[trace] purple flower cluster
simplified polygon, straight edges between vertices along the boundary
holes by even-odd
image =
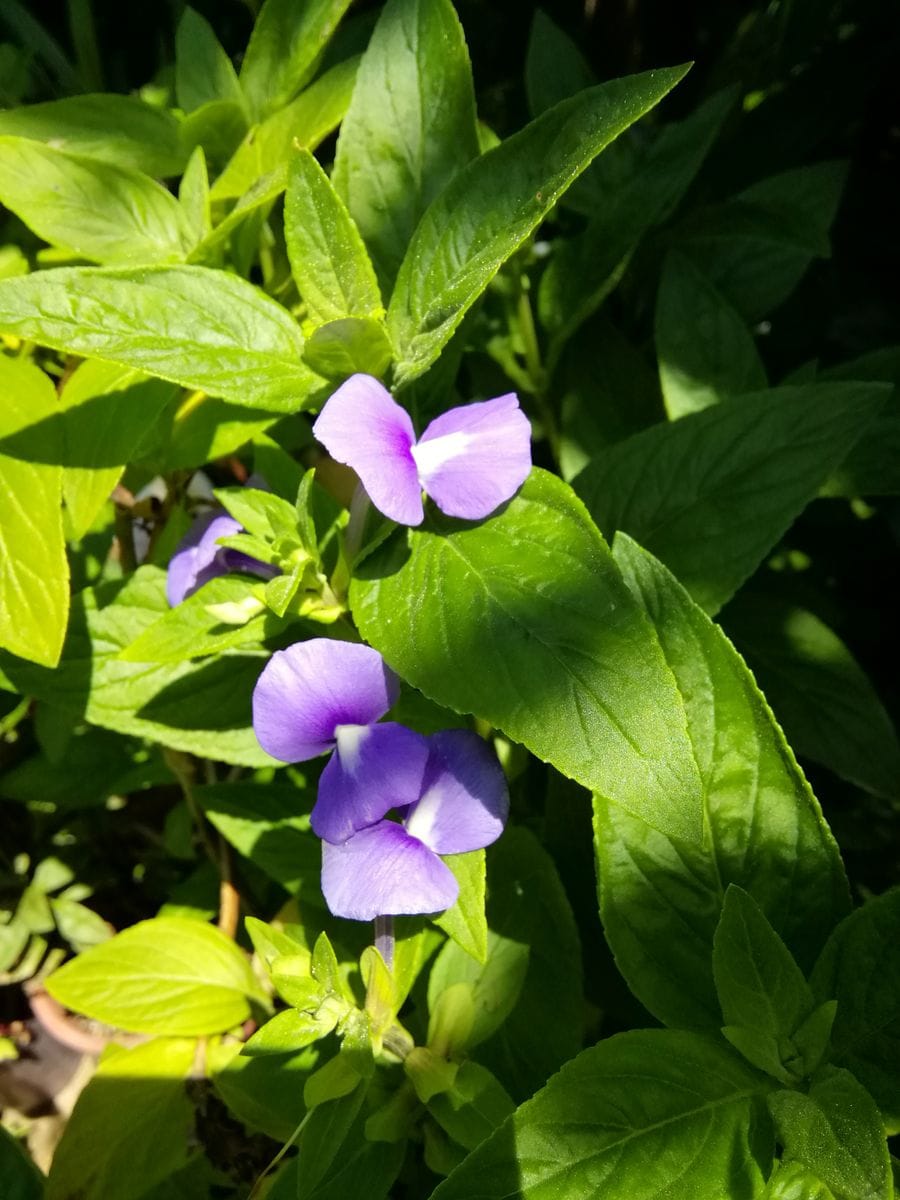
[[[477,850],[496,840],[504,826],[508,810],[508,794],[504,774],[487,744],[468,730],[449,730],[427,737],[396,723],[380,721],[397,699],[400,683],[374,648],[328,639],[313,639],[275,653],[261,674],[253,694],[253,725],[260,744],[271,756],[286,762],[300,762],[332,752],[321,776],[310,825],[323,842],[322,890],[332,914],[364,921],[377,916],[440,912],[454,903],[458,894],[457,880],[440,856]],[[388,818],[394,809],[399,820]]]

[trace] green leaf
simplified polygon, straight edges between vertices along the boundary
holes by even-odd
[[[835,1200],[834,1194],[815,1174],[806,1167],[796,1162],[780,1164],[769,1181],[765,1194],[765,1200]]]
[[[349,1135],[359,1114],[365,1097],[366,1089],[364,1082],[358,1079],[355,1085],[348,1093],[317,1105],[306,1123],[299,1145],[304,1167],[297,1180],[296,1200],[322,1200],[317,1189],[340,1169],[355,1142]]]
[[[209,820],[233,847],[292,894],[302,893],[304,902],[321,905],[318,880],[321,862],[320,842],[310,831],[308,813],[313,796],[302,789],[272,784],[232,783],[198,788],[195,795]]]
[[[894,889],[860,907],[836,928],[817,963],[810,982],[818,999],[836,999],[838,1003],[832,1034],[832,1060],[852,1071],[873,1096],[894,1129],[900,1128],[900,889]]]
[[[855,445],[824,489],[826,495],[858,496],[863,495],[900,495],[900,392],[900,346],[889,346],[818,373],[819,380],[880,380],[893,384],[894,392],[891,400]]]
[[[188,159],[190,148],[183,143],[177,120],[166,110],[146,103],[138,98],[124,95],[98,94],[77,96],[0,111],[0,136],[11,135],[51,144],[57,149],[99,160],[127,170],[141,171],[150,176],[168,177],[180,174]]]
[[[77,156],[26,138],[0,137],[0,200],[43,240],[89,260],[110,265],[151,264],[183,260],[194,239],[177,199],[159,183],[138,172],[85,157]]]
[[[119,733],[148,738],[161,744],[220,761],[250,766],[272,765],[273,760],[260,748],[251,725],[250,695],[264,662],[260,657],[229,655],[212,662],[153,665],[120,662],[118,654],[169,609],[165,594],[165,573],[154,566],[142,566],[124,586],[116,584],[97,593],[87,590],[74,597],[69,629],[60,665],[53,671],[2,656],[2,668],[21,692],[43,699],[62,712]]]
[[[211,1072],[213,1087],[235,1116],[250,1129],[259,1130],[282,1143],[291,1137],[306,1112],[303,1097],[304,1083],[319,1064],[322,1051],[320,1045],[309,1046],[294,1054],[248,1056],[238,1053],[240,1045],[228,1045],[214,1051]]]
[[[778,388],[685,417],[670,425],[658,425],[615,445],[595,459],[572,482],[604,534],[623,530],[663,561],[707,611],[715,612],[757,567],[877,413],[886,396],[882,384],[815,384],[802,387]]]
[[[292,1054],[310,1046],[327,1036],[334,1029],[338,1014],[330,1013],[317,1014],[292,1008],[278,1013],[261,1027],[245,1044],[242,1053],[250,1057]]]
[[[682,255],[670,253],[665,260],[656,307],[655,336],[661,386],[668,416],[673,419],[704,409],[733,397],[766,387],[766,375],[752,335],[741,317],[701,271]]]
[[[525,61],[525,82],[530,114],[536,117],[563,100],[596,83],[596,79],[589,65],[574,41],[567,35],[540,9],[536,9],[532,21]]]
[[[185,7],[176,31],[175,46],[175,91],[179,107],[189,113],[210,102],[225,101],[244,107],[244,97],[231,61],[218,40],[209,22],[191,7]]]
[[[753,322],[767,316],[789,296],[815,257],[829,257],[830,250],[828,231],[837,210],[846,177],[846,162],[824,162],[787,171],[756,183],[718,207],[697,209],[679,230],[675,244],[703,270],[747,321]]]
[[[666,569],[626,538],[618,537],[614,554],[635,596],[644,603],[685,700],[690,733],[703,784],[706,838],[702,846],[666,837],[611,803],[594,802],[601,910],[606,935],[631,990],[654,1015],[666,1023],[692,1028],[721,1026],[710,961],[714,934],[729,883],[736,883],[751,895],[804,969],[808,969],[832,927],[848,909],[847,886],[837,848],[813,796],[749,671],[723,634],[692,601]]]
[[[64,443],[63,493],[69,530],[75,540],[87,533],[138,447],[179,392],[177,385],[148,377],[132,369],[90,359],[81,364],[71,375],[60,393]]]
[[[900,743],[894,725],[865,673],[838,636],[814,615],[773,595],[754,595],[745,591],[730,604],[724,616],[725,626],[745,656],[795,751],[876,795],[892,798],[900,796]]]
[[[333,1102],[335,1109],[327,1114],[317,1109],[304,1133],[294,1179],[289,1179],[290,1188],[284,1192],[272,1191],[271,1200],[342,1200],[386,1200],[401,1169],[405,1155],[405,1142],[368,1141],[364,1134],[365,1113],[360,1113],[355,1093],[346,1100]]]
[[[462,28],[450,0],[390,0],[383,9],[362,60],[352,101],[342,126],[335,159],[334,182],[370,251],[381,281],[390,289],[421,217],[433,199],[478,152],[472,74]]]
[[[648,231],[671,215],[699,170],[732,107],[736,94],[730,89],[713,95],[682,121],[664,126],[621,181],[605,182],[588,210],[590,221],[584,232],[568,239],[560,239],[542,277],[538,296],[540,317],[546,329],[554,335],[549,358],[557,357],[561,345],[617,286],[637,246]],[[604,154],[582,178],[586,184],[608,160]]]
[[[317,80],[290,104],[250,130],[211,189],[211,197],[214,201],[240,198],[261,179],[288,163],[297,145],[312,150],[340,124],[349,105],[359,60],[352,58],[334,66]]]
[[[776,1044],[776,1077],[787,1083],[793,1082],[789,1058],[796,1058],[796,1051],[789,1041],[792,1034],[811,1013],[815,1005],[811,990],[793,957],[751,896],[733,883],[726,890],[721,917],[714,936],[712,964],[716,989],[726,1027],[734,1026]],[[770,1068],[751,1056],[750,1061],[766,1070]],[[737,1045],[726,1028],[724,1036]],[[796,1078],[802,1077],[803,1071],[797,1068]]]
[[[62,444],[57,394],[49,378],[29,361],[0,355],[0,388],[4,398],[0,411],[0,645],[27,659],[51,667],[58,663],[66,631],[69,603],[69,570],[65,551],[62,516]]]
[[[132,925],[106,942],[82,953],[46,978],[48,992],[63,1005],[92,1018],[129,1031],[176,1036],[196,1036],[224,1031],[243,1022],[250,1014],[249,999],[266,1003],[243,952],[219,930],[201,921],[177,918],[155,918]]]
[[[488,952],[488,933],[485,909],[486,883],[485,850],[477,850],[469,853],[449,856],[444,861],[456,878],[460,889],[457,902],[433,921],[464,951],[478,962],[485,964]]]
[[[515,1106],[511,1098],[496,1078],[487,1069],[472,1061],[466,1061],[461,1064],[450,1089],[434,1096],[427,1102],[428,1111],[451,1138],[468,1150],[476,1149],[514,1110]]]
[[[217,488],[214,493],[215,497],[242,526],[249,533],[266,542],[274,542],[280,539],[292,540],[299,545],[301,539],[298,514],[294,505],[272,493],[251,487]]]
[[[489,931],[487,938],[487,952],[483,965],[463,950],[453,941],[448,941],[435,960],[429,978],[428,996],[429,1010],[436,1011],[443,994],[462,983],[470,985],[472,992],[472,1025],[463,1045],[453,1045],[454,1050],[473,1047],[491,1037],[509,1016],[518,1001],[528,967],[530,946]]]
[[[154,1040],[127,1050],[119,1048],[100,1063],[96,1073],[80,1095],[54,1155],[47,1190],[47,1200],[136,1200],[189,1161],[193,1136],[193,1106],[187,1094],[186,1081],[194,1062],[195,1042],[172,1037]]]
[[[699,836],[698,780],[686,736],[682,706],[645,618],[624,587],[609,550],[568,487],[547,473],[535,470],[518,495],[490,521],[476,524],[453,521],[431,511],[420,529],[398,531],[358,566],[349,596],[359,631],[406,681],[440,704],[484,718],[561,771],[664,828],[690,838]]]
[[[283,164],[272,171],[258,179],[238,201],[229,214],[204,236],[193,249],[189,257],[191,263],[219,265],[222,253],[232,238],[237,238],[251,218],[259,219],[265,216],[285,189],[287,181],[287,172]]]
[[[342,381],[352,374],[359,372],[383,378],[393,358],[393,350],[383,323],[369,318],[355,318],[351,317],[329,322],[316,328],[305,343],[304,362],[318,374],[335,381]]]
[[[796,1091],[780,1091],[768,1098],[786,1161],[796,1161],[812,1169],[833,1192],[837,1200],[892,1200],[894,1193],[889,1155],[880,1116],[872,1098],[849,1071],[828,1067],[814,1080],[807,1095]]]
[[[208,167],[203,147],[198,145],[192,153],[180,182],[178,192],[178,200],[190,233],[190,244],[193,248],[209,235],[211,228],[211,220]]]
[[[285,203],[285,238],[293,275],[313,323],[320,324],[346,317],[380,317],[384,311],[377,280],[359,231],[322,169],[308,150],[300,150],[291,161]]]
[[[118,655],[120,661],[131,663],[176,663],[219,654],[229,649],[258,643],[281,632],[287,623],[264,607],[261,600],[255,599],[254,589],[260,585],[242,574],[236,573],[213,579],[146,629]],[[244,624],[228,624],[223,622],[219,613],[213,613],[209,609],[229,605],[240,607],[246,600],[251,602],[251,614]]]
[[[513,1195],[525,1200],[581,1200],[590,1195],[606,1200],[661,1200],[673,1195],[673,1180],[681,1197],[757,1196],[762,1190],[763,1178],[751,1139],[751,1125],[765,1082],[717,1041],[684,1031],[642,1030],[619,1034],[580,1054],[466,1159],[433,1193],[433,1200],[496,1200]]]
[[[287,311],[249,283],[233,275],[196,266],[145,269],[61,268],[0,282],[0,328],[57,349],[141,370],[187,387],[200,389],[243,406],[257,405],[284,412],[297,411],[307,403],[320,380],[301,363],[303,336]]]
[[[395,379],[402,386],[423,373],[436,359],[465,314],[502,265],[531,234],[567,188],[601,150],[654,105],[683,77],[687,68],[672,68],[624,78],[581,92],[545,114],[461,171],[428,207],[408,245],[389,306],[387,325],[398,354]],[[365,227],[351,202],[349,206],[365,236]]]
[[[295,0],[266,0],[257,19],[241,65],[240,84],[254,115],[261,116],[276,108],[282,108],[299,90],[311,75],[322,53],[349,5],[350,0],[312,0],[299,7]]]
[[[19,1142],[6,1128],[0,1126],[0,1176],[3,1180],[6,1191],[6,1200],[44,1200],[44,1178]]]

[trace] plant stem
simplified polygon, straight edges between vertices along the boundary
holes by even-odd
[[[522,339],[525,362],[535,402],[554,461],[558,464],[560,455],[560,437],[556,416],[547,394],[547,375],[542,361],[528,288],[527,280],[523,277],[520,281],[520,286],[517,313],[519,332]]]
[[[389,969],[393,967],[394,947],[394,925],[392,916],[379,916],[374,919],[374,945]]]

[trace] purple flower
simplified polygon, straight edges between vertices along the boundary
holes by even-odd
[[[244,532],[238,521],[226,514],[216,510],[198,517],[178,545],[168,565],[166,590],[168,603],[174,607],[193,594],[213,578],[236,571],[246,572],[269,580],[279,573],[278,569],[241,552],[218,545],[220,539]]]
[[[391,808],[411,805],[420,799],[429,754],[426,738],[396,723],[378,723],[398,697],[399,682],[376,651],[363,645],[322,638],[298,643],[273,655],[260,676],[253,693],[253,726],[260,744],[271,756],[286,762],[301,762],[334,750],[320,777],[318,796],[310,818],[314,833],[330,842],[343,842],[358,830],[381,820]]]
[[[452,905],[458,897],[458,883],[439,855],[463,853],[484,847],[500,837],[508,812],[508,794],[504,774],[490,748],[473,732],[458,729],[445,731],[428,738],[429,754],[418,800],[407,809],[402,824],[387,819],[365,826],[339,845],[323,841],[322,889],[330,911],[336,916],[359,920],[373,920],[376,916],[440,912]]]
[[[531,470],[530,425],[513,393],[487,401],[454,408],[431,422],[417,442],[410,416],[374,377],[355,373],[327,401],[313,427],[314,434],[336,460],[354,468],[375,507],[398,524],[417,525],[424,520],[423,488],[446,515],[474,520],[484,518],[514,495]]]

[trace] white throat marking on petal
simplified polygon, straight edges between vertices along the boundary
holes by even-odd
[[[351,775],[355,775],[359,766],[362,748],[371,731],[371,727],[367,725],[341,724],[335,727],[335,740],[338,754],[341,764],[346,772]]]
[[[420,799],[404,824],[407,833],[416,838],[430,848],[430,838],[436,823],[441,802],[441,792],[437,786],[432,786]]]
[[[411,448],[411,453],[417,467],[420,479],[426,482],[447,463],[464,455],[475,439],[472,434],[458,431],[414,444]]]

